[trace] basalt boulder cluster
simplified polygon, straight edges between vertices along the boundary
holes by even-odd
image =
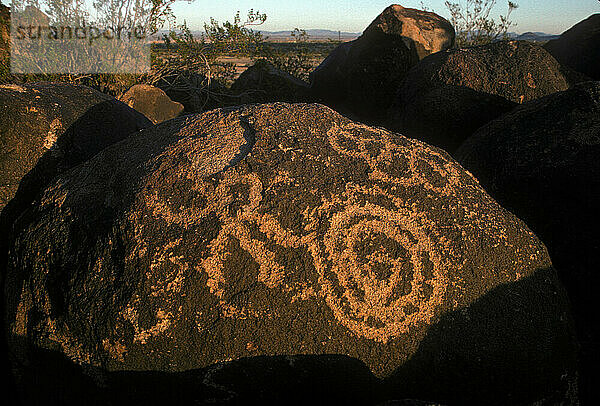
[[[600,199],[600,83],[595,76],[598,20],[593,16],[543,46],[525,41],[501,41],[475,47],[453,49],[455,33],[449,22],[433,13],[391,5],[356,40],[341,44],[313,71],[310,85],[260,60],[227,88],[196,72],[174,72],[152,85],[136,85],[118,100],[83,86],[51,82],[0,86],[0,273],[2,280],[3,379],[15,387],[21,403],[28,405],[300,404],[417,405],[595,404],[600,338],[594,302],[600,244],[595,227]]]
[[[505,207],[523,219],[546,244],[554,264],[570,295],[581,344],[581,396],[590,404],[596,396],[597,364],[600,359],[600,330],[598,322],[595,286],[599,279],[597,271],[600,260],[600,239],[595,227],[600,198],[600,82],[586,82],[566,91],[550,95],[523,105],[478,130],[456,153],[458,160],[479,179],[481,185]]]
[[[405,80],[398,90],[394,103],[390,110],[390,119],[386,126],[404,134],[443,148],[452,153],[479,127],[513,109],[519,104],[560,91],[566,90],[580,79],[564,69],[542,46],[524,41],[502,41],[487,45],[439,52],[423,60],[408,73]]]
[[[349,43],[341,44],[311,75],[311,84],[315,97],[333,106],[348,109],[356,116],[368,121],[380,120],[390,106],[396,91],[409,69],[427,55],[448,49],[453,46],[455,35],[454,29],[448,21],[434,13],[392,5],[384,10],[365,30],[359,38]]]

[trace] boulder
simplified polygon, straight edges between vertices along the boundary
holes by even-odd
[[[56,175],[90,158],[107,146],[115,143],[133,133],[152,124],[144,117],[118,100],[87,87],[63,83],[42,83],[20,85],[0,85],[0,152],[0,211],[16,196],[19,187],[18,201],[12,201],[13,208],[26,206],[35,196]]]
[[[44,188],[57,175],[90,158],[110,144],[114,144],[134,132],[151,125],[146,118],[119,101],[87,87],[61,83],[34,83],[23,85],[0,85],[0,92],[0,287],[3,292],[4,284],[7,240],[14,220],[30,205],[39,191]],[[3,383],[11,380],[6,357],[7,351],[4,334],[0,341],[1,375]],[[4,397],[10,399],[13,385],[9,384]],[[4,301],[1,308],[4,314]]]
[[[408,70],[422,58],[430,54],[450,48],[454,44],[455,31],[448,21],[433,13],[392,5],[385,9],[369,26],[358,39],[335,49],[333,57],[327,59],[312,73],[312,91],[328,103],[334,104],[340,102],[361,118],[368,121],[377,121],[385,115],[385,110],[392,104],[397,89]]]
[[[147,84],[137,84],[131,88],[119,99],[148,118],[152,123],[156,124],[176,117],[183,112],[184,108],[182,103],[174,102],[167,96],[165,92],[158,88]]]
[[[425,90],[411,102],[405,104],[399,109],[400,113],[391,119],[385,126],[398,131],[403,134],[442,148],[452,154],[464,141],[467,136],[472,134],[484,124],[513,109],[518,104],[497,95],[480,92],[464,86],[446,85],[441,85],[429,90]],[[408,87],[410,82],[407,82],[404,87]],[[393,108],[392,113],[398,113]]]
[[[562,379],[571,379],[575,352],[568,306],[544,246],[526,226],[487,195],[472,176],[441,150],[387,131],[358,124],[321,105],[275,103],[213,110],[203,114],[172,119],[112,146],[55,180],[16,224],[11,246],[6,294],[7,332],[16,369],[23,378],[37,353],[67,360],[104,385],[114,373],[182,373],[245,359],[249,369],[232,369],[226,388],[252,388],[249,393],[260,393],[275,385],[310,388],[309,373],[298,372],[293,361],[280,372],[277,357],[296,354],[314,358],[304,367],[327,375],[331,391],[342,389],[347,381],[357,382],[356,396],[371,397],[372,383],[358,366],[364,364],[376,377],[385,378],[386,391],[377,392],[393,398],[428,398],[433,391],[442,403],[506,404],[562,388]],[[275,370],[263,380],[254,375],[266,356]],[[329,363],[324,354],[352,357],[353,362]],[[61,375],[50,361],[45,365],[51,380]],[[38,376],[21,386],[39,388],[44,380]],[[453,385],[462,380],[477,382],[456,392]],[[248,400],[232,389],[242,404]]]
[[[561,63],[596,80],[600,80],[600,14],[594,14],[572,27],[561,35],[558,39],[551,40],[544,45],[545,49],[557,59]]]
[[[183,104],[185,113],[196,113],[224,106],[226,103],[222,100],[230,97],[228,89],[217,80],[210,80],[205,75],[194,72],[186,71],[175,71],[164,75],[154,85],[165,92],[171,100]]]
[[[396,100],[389,112],[390,118],[386,126],[410,137],[420,139],[445,149],[451,153],[478,128],[519,104],[556,92],[568,89],[577,79],[567,71],[546,51],[539,45],[524,41],[503,41],[485,45],[460,49],[454,49],[432,55],[424,59],[411,70],[397,93]]]
[[[311,85],[311,92],[317,98],[336,104],[344,100],[347,97],[345,79],[345,65],[348,55],[353,44],[356,40],[345,42],[339,45],[310,73],[309,77]]]
[[[307,101],[308,97],[309,85],[305,82],[275,67],[270,63],[262,59],[255,62],[255,64],[244,71],[236,81],[232,84],[231,89],[235,94],[239,96],[239,104],[258,103],[273,102],[277,101],[286,102],[292,102]]]
[[[402,37],[408,48],[415,51],[419,60],[433,53],[436,53],[450,48],[454,45],[455,33],[453,26],[445,19],[434,13],[417,9],[407,8],[397,5],[391,5],[382,12],[365,30],[364,35],[369,36],[379,33],[398,36]]]
[[[600,261],[600,239],[595,221],[600,203],[600,82],[586,82],[568,90],[527,103],[478,130],[456,153],[459,160],[501,204],[524,220],[540,237],[548,247],[551,257],[570,296],[583,352],[580,358],[584,361],[581,388],[589,391],[581,397],[590,400],[598,398],[597,383],[599,378],[596,371],[600,353],[600,331],[597,312],[596,287],[600,279],[597,272]]]

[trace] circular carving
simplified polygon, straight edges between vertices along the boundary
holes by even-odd
[[[419,323],[429,324],[436,310],[442,303],[447,286],[446,267],[419,218],[406,210],[400,209],[392,211],[370,203],[364,204],[344,204],[342,211],[329,214],[329,227],[318,249],[312,249],[323,293],[336,318],[353,332],[364,337],[383,342],[408,331]]]

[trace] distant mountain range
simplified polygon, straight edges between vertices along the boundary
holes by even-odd
[[[522,34],[512,33],[512,32],[508,34],[511,39],[531,41],[534,42],[546,42],[560,37],[560,35],[549,34],[541,32],[527,32]]]
[[[340,39],[346,41],[358,38],[362,34],[359,32],[351,32],[337,31],[322,29],[310,29],[305,30],[309,37],[309,40],[336,40]],[[559,37],[559,35],[549,34],[541,32],[528,32],[521,34],[510,32],[508,34],[509,38],[517,40],[523,40],[535,42],[546,42]],[[292,30],[274,31],[269,31],[255,30],[271,40],[280,41],[288,40],[292,38],[291,34]],[[198,37],[202,35],[204,31],[197,30],[192,32],[193,35]],[[160,35],[155,36],[160,39],[163,33],[167,33],[167,31],[161,30]]]
[[[305,30],[309,38],[318,39],[332,39],[332,40],[340,38],[357,38],[362,34],[359,32],[347,32],[337,31],[322,29],[309,29]],[[287,30],[283,31],[259,31],[265,36],[276,38],[282,37],[286,38],[291,36],[291,30]]]

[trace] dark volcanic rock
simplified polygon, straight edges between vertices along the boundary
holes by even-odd
[[[406,135],[440,147],[452,153],[463,143],[466,137],[473,133],[484,124],[513,109],[518,104],[496,95],[479,92],[468,87],[451,85],[441,85],[430,90],[425,90],[411,102],[403,105],[400,114],[386,126],[395,129]]]
[[[340,44],[325,58],[323,62],[310,73],[311,91],[317,98],[322,99],[335,104],[343,101],[347,97],[345,71],[346,62],[350,50],[353,44],[356,40]]]
[[[210,80],[204,75],[188,71],[182,71],[180,72],[172,72],[164,76],[154,85],[165,92],[171,100],[180,103],[184,106],[184,111],[188,113],[196,113],[205,111],[224,106],[223,98],[227,99],[230,95],[228,93],[228,89],[219,82],[215,80]]]
[[[595,14],[580,22],[562,34],[558,39],[552,40],[544,45],[545,49],[556,58],[559,62],[576,70],[586,75],[595,80],[600,80],[600,14]]]
[[[423,140],[452,152],[478,128],[519,104],[556,92],[568,89],[573,79],[548,52],[538,45],[523,41],[504,41],[476,47],[450,50],[432,55],[424,59],[410,71],[398,92],[395,104],[390,110],[391,119],[387,126],[408,136]]]
[[[147,84],[137,84],[131,88],[119,99],[137,111],[143,114],[155,124],[177,117],[184,109],[182,103],[174,102],[167,96],[165,92],[158,88]]]
[[[262,59],[255,62],[255,64],[244,71],[236,81],[232,84],[231,89],[235,94],[240,95],[239,104],[258,103],[273,102],[277,101],[286,102],[308,101],[309,84],[275,67],[270,63]]]
[[[113,374],[119,371],[183,372],[250,357],[248,371],[265,356],[343,354],[362,362],[378,377],[388,377],[386,392],[395,398],[425,398],[433,389],[442,402],[501,404],[535,397],[561,385],[561,376],[571,379],[574,351],[567,305],[544,246],[524,224],[489,197],[473,177],[442,151],[396,134],[354,123],[322,105],[275,104],[214,110],[201,115],[178,118],[146,130],[108,149],[57,179],[18,222],[11,248],[7,294],[8,333],[17,370],[27,370],[28,347],[68,357],[74,364]],[[229,384],[258,393],[266,390],[253,373],[233,373]],[[290,386],[286,377],[299,376],[299,386],[310,386],[292,364],[292,371],[273,374],[268,385]],[[348,377],[346,361],[330,369],[331,390],[345,386],[337,377]],[[456,393],[451,375],[479,382]],[[367,382],[354,389],[358,393],[372,393],[371,379],[353,379]],[[440,362],[441,368],[430,368],[441,357],[461,359],[455,364]],[[410,367],[410,380],[402,378],[405,365]],[[479,383],[487,375],[494,379]]]
[[[4,269],[6,257],[6,241],[13,222],[29,205],[38,193],[57,175],[90,158],[110,144],[114,144],[134,132],[151,124],[145,117],[115,99],[87,87],[61,83],[35,83],[20,86],[14,85],[0,85],[0,286],[4,287]],[[6,353],[4,335],[0,352],[2,359],[2,382],[8,381],[4,376]]]
[[[433,13],[392,5],[387,8],[369,25],[359,39],[340,46],[312,73],[311,82],[313,92],[327,102],[334,104],[341,102],[361,118],[377,121],[385,115],[385,110],[392,104],[397,89],[408,70],[422,58],[432,53],[447,49],[453,45],[455,36],[454,29],[448,21]]]
[[[2,108],[0,115],[0,211],[14,197],[21,182],[21,188],[18,199],[30,201],[56,175],[88,159],[106,147],[151,124],[144,116],[111,97],[87,87],[63,83],[36,83],[23,85],[0,85],[0,103]],[[22,205],[23,201],[12,205]]]
[[[506,207],[523,219],[542,239],[548,247],[552,259],[570,295],[583,348],[583,358],[589,371],[596,370],[600,352],[600,330],[598,320],[596,299],[600,258],[600,238],[597,227],[598,210],[600,203],[600,82],[587,82],[565,91],[523,105],[482,128],[457,151],[458,159],[477,176],[482,185]],[[597,386],[598,376],[595,372],[595,380],[588,379],[588,389],[593,383],[595,395],[588,394],[589,400],[598,398]]]

